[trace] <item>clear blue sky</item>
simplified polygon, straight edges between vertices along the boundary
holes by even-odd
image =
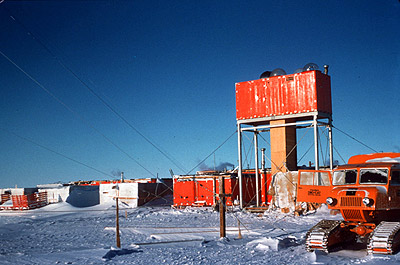
[[[106,107],[60,64],[57,59],[67,66],[97,93],[108,102],[132,125],[189,171],[224,141],[236,130],[235,104],[235,83],[255,79],[264,71],[280,67],[290,73],[310,62],[330,65],[332,88],[334,125],[378,151],[400,151],[400,66],[400,4],[398,0],[376,1],[128,1],[119,0],[97,1],[6,1],[0,4],[0,51],[88,122],[80,120],[2,56],[0,56],[0,112],[0,187],[19,186],[32,186],[42,183],[63,182],[84,179],[106,179],[110,177],[71,161],[20,138],[16,134],[108,174],[124,171],[127,178],[152,177],[149,173],[89,126],[94,127],[155,175],[168,178],[170,167],[178,174],[185,173],[147,142]],[[346,162],[350,155],[373,152],[334,129],[334,146]],[[237,165],[237,138],[235,134],[227,143],[204,163],[210,166],[226,162]],[[308,133],[308,140],[299,144],[298,159],[309,148],[312,133]],[[311,151],[299,164],[304,164],[314,159]],[[57,58],[44,49],[40,42],[44,44]],[[33,39],[26,30],[30,30],[39,41]],[[246,151],[251,150],[246,139]],[[335,159],[342,161],[335,151]],[[298,139],[304,134],[300,130]]]

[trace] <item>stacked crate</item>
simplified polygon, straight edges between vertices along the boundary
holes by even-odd
[[[2,204],[9,200],[10,200],[11,196],[10,194],[1,194],[1,199],[0,204]]]
[[[26,195],[13,195],[11,196],[13,204],[12,208],[10,209],[17,210],[26,210],[38,208],[42,207],[48,204],[47,201],[47,192],[39,192],[35,193]]]

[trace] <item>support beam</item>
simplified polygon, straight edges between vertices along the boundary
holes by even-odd
[[[319,146],[318,135],[318,123],[317,116],[314,116],[313,122],[314,132],[314,143],[315,161],[315,170],[319,170],[319,151],[318,144]]]
[[[333,167],[333,144],[332,127],[332,120],[330,117],[329,122],[328,128],[329,138],[329,145],[330,161],[330,168],[332,171]]]
[[[279,172],[286,172],[289,170],[297,170],[297,158],[296,141],[297,143],[296,134],[296,129],[294,126],[290,127],[285,125],[293,122],[289,120],[275,120],[270,122],[271,130],[270,128],[271,158],[271,170],[272,174]]]
[[[283,123],[279,123],[275,125],[264,125],[254,126],[242,128],[242,131],[253,131],[255,130],[260,131],[263,129],[267,129],[265,128],[271,129],[269,128],[286,127],[290,127],[294,126],[298,127],[300,125],[310,124],[313,122],[307,121],[303,121],[301,122]]]
[[[238,138],[238,169],[239,187],[239,195],[240,209],[243,209],[243,192],[242,173],[242,143],[241,126],[238,122],[237,128]]]
[[[219,202],[220,222],[220,238],[222,238],[226,237],[226,227],[225,208],[225,204],[226,200],[225,195],[224,178],[223,176],[219,176]]]
[[[256,131],[254,131],[254,140],[255,158],[255,169],[256,193],[256,205],[257,207],[261,206],[259,204],[260,201],[259,196],[259,170],[258,153],[258,132]]]

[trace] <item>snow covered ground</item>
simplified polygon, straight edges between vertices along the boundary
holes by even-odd
[[[365,250],[342,250],[328,255],[321,252],[309,253],[305,251],[304,237],[307,230],[323,218],[337,219],[341,216],[329,216],[327,209],[321,209],[316,213],[301,218],[278,212],[272,212],[262,216],[238,211],[227,213],[227,239],[219,240],[219,214],[208,209],[196,208],[181,210],[175,210],[168,207],[148,207],[120,210],[120,224],[122,250],[115,249],[115,208],[111,205],[100,205],[84,208],[73,207],[66,202],[47,206],[43,208],[24,212],[0,212],[0,264],[351,264],[400,264],[400,254],[382,257],[367,256]],[[238,239],[237,219],[242,222],[241,229],[243,239]]]

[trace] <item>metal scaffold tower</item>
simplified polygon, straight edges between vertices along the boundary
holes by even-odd
[[[313,128],[314,136],[314,166],[317,171],[320,166],[319,134],[318,127],[326,127],[328,131],[329,151],[329,167],[333,169],[332,112],[330,78],[327,74],[327,65],[324,73],[314,69],[289,75],[265,76],[257,80],[236,83],[236,110],[238,141],[238,168],[240,207],[243,208],[243,154],[242,150],[243,142],[242,136],[245,131],[253,134],[253,139],[255,155],[256,201],[258,207],[260,201],[258,192],[260,187],[259,178],[259,162],[258,155],[259,143],[258,138],[260,133],[269,132],[271,140],[271,175],[281,172],[297,171],[297,143],[296,130],[302,128]]]

